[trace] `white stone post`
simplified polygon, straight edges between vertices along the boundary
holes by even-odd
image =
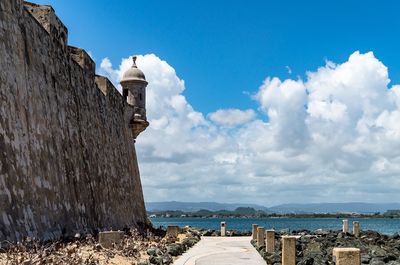
[[[221,222],[221,235],[222,237],[226,236],[226,222]]]
[[[258,226],[257,224],[253,224],[252,227],[252,238],[253,240],[257,240],[257,230]]]
[[[359,237],[360,233],[360,223],[357,221],[353,221],[353,234],[355,237]]]
[[[333,258],[334,264],[339,265],[361,265],[360,249],[356,248],[334,248],[333,251]]]
[[[262,227],[258,227],[257,230],[257,245],[258,247],[266,245],[265,244],[265,229]]]
[[[348,233],[349,231],[349,226],[348,219],[344,219],[343,221],[342,232],[344,233]]]
[[[274,253],[275,247],[275,231],[273,230],[267,230],[266,233],[266,252],[269,253]]]
[[[296,265],[296,237],[294,236],[283,236],[282,239],[282,265]]]

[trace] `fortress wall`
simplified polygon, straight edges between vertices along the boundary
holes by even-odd
[[[22,0],[1,0],[0,5],[0,241],[7,239],[14,241],[26,236],[48,239],[96,229],[132,227],[141,222],[145,222],[146,216],[134,142],[126,117],[130,117],[132,109],[107,79],[94,75],[95,64],[83,50],[66,46],[67,30],[63,31],[59,20],[49,8],[45,8],[44,13],[49,12],[47,18],[41,12],[34,14],[41,7],[29,4],[24,8]]]

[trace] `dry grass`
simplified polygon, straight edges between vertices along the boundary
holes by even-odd
[[[67,264],[106,265],[104,264],[127,265],[135,264],[140,260],[144,260],[148,258],[146,251],[149,247],[165,247],[166,240],[159,236],[149,233],[143,235],[133,230],[125,236],[122,242],[110,249],[103,248],[98,244],[97,239],[89,235],[82,239],[80,238],[67,241],[63,240],[48,242],[41,242],[29,239],[14,245],[10,245],[5,249],[0,249],[0,265],[8,265],[20,264],[27,265],[52,264],[56,265]]]

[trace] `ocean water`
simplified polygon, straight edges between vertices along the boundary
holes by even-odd
[[[228,230],[250,231],[252,224],[257,224],[267,229],[272,229],[279,230],[288,229],[289,231],[305,229],[310,230],[322,229],[325,230],[342,230],[342,219],[334,218],[248,218],[195,218],[150,218],[154,226],[157,227],[161,226],[166,227],[169,225],[177,225],[181,227],[188,225],[197,228],[211,229],[218,230],[220,227],[220,221],[226,221]],[[395,233],[400,233],[400,219],[378,218],[348,218],[350,231],[352,230],[352,221],[359,221],[362,230],[373,230],[384,234],[391,235]]]

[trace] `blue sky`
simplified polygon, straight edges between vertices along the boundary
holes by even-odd
[[[146,107],[150,126],[137,140],[136,144],[144,192],[146,201],[205,201],[258,203],[264,205],[297,202],[385,202],[400,201],[400,100],[399,22],[397,14],[400,4],[396,1],[323,1],[114,1],[42,0],[38,2],[51,4],[69,29],[69,44],[84,48],[91,53],[96,61],[99,73],[107,76],[117,86],[122,75],[131,65],[130,55],[138,54],[138,67],[142,69],[148,81]]]
[[[257,105],[249,98],[243,97],[243,91],[256,92],[265,76],[278,76],[282,78],[290,78],[304,77],[305,71],[317,69],[327,59],[340,63],[345,61],[350,54],[357,50],[364,52],[371,51],[391,69],[390,76],[393,81],[400,80],[400,61],[396,57],[400,43],[398,31],[400,24],[397,12],[400,7],[399,1],[385,1],[385,5],[378,1],[287,1],[210,1],[163,1],[148,0],[144,1],[68,0],[41,0],[37,2],[51,4],[69,29],[70,44],[82,47],[90,51],[97,60],[107,57],[115,64],[128,55],[153,53],[172,64],[179,75],[185,79],[187,89],[183,92],[194,107],[202,112],[210,112],[218,108],[248,108]],[[288,74],[286,66],[291,68],[292,74]]]

